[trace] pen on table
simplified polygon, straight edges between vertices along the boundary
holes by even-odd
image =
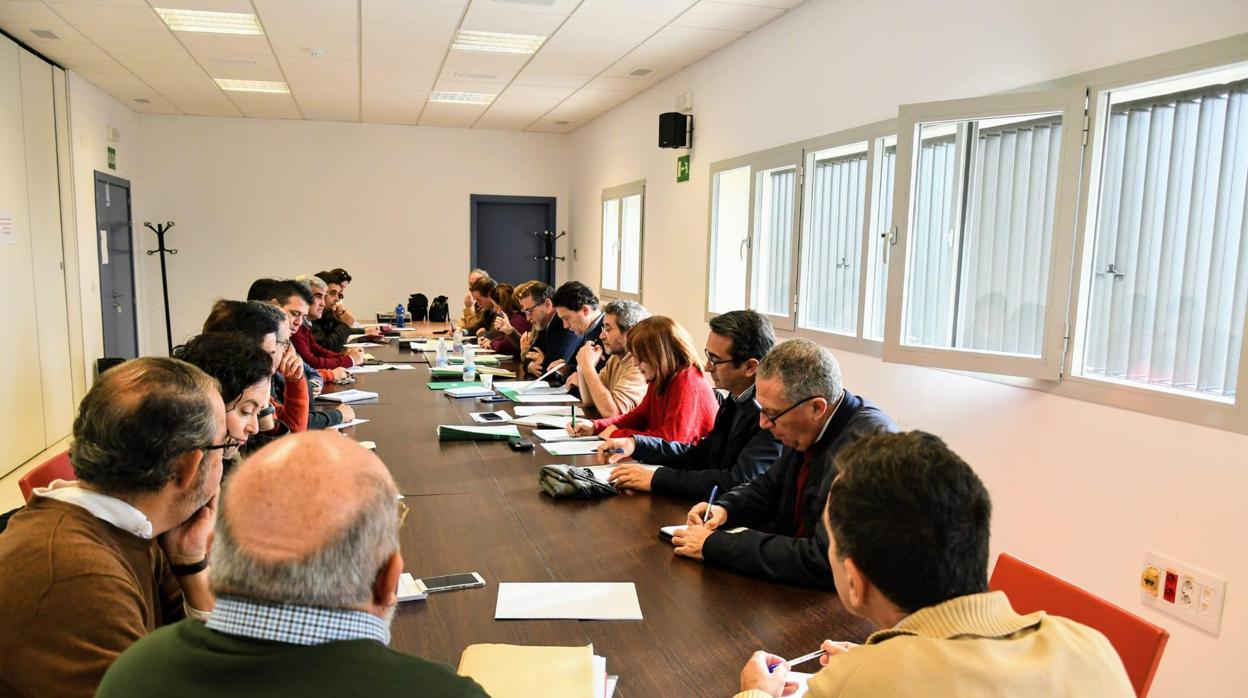
[[[827,653],[822,649],[821,649],[802,656],[786,662],[790,667],[795,666],[820,657]],[[768,664],[768,671],[771,672],[781,664],[778,663]]]
[[[715,504],[715,500],[717,495],[718,487],[716,484],[712,489],[712,491],[708,500],[708,504],[707,508],[704,512],[703,519],[704,524],[708,522],[711,516],[712,509]]]

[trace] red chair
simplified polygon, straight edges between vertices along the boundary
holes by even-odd
[[[989,582],[990,589],[1005,592],[1016,612],[1024,614],[1042,610],[1053,615],[1064,617],[1094,628],[1106,636],[1119,655],[1137,695],[1142,698],[1147,694],[1169,637],[1168,631],[1044,571],[1002,552],[998,559]]]
[[[68,452],[66,451],[45,462],[18,480],[19,487],[25,500],[29,502],[34,489],[47,486],[55,480],[75,480],[76,478]]]

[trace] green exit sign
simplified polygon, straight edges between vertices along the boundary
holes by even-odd
[[[109,169],[114,170],[116,169],[116,153],[115,149],[111,147],[107,147],[107,165]]]
[[[678,158],[677,163],[677,182],[685,182],[689,180],[690,174],[690,155],[683,155]]]

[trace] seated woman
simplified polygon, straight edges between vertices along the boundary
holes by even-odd
[[[227,471],[237,459],[239,448],[260,431],[259,420],[260,411],[269,405],[270,384],[273,373],[272,358],[267,351],[246,335],[235,332],[214,332],[195,336],[173,350],[173,357],[195,365],[217,381],[226,412],[227,437],[234,443],[223,452]]]
[[[494,321],[498,314],[496,305],[491,297],[497,286],[496,282],[488,277],[482,277],[473,282],[470,286],[470,294],[479,312],[474,315],[476,322],[464,325],[464,330],[468,336],[478,338],[483,335],[494,326]]]
[[[654,316],[638,322],[628,333],[627,345],[648,385],[642,402],[633,410],[613,418],[578,422],[575,429],[569,424],[568,431],[574,435],[600,434],[605,437],[620,437],[644,435],[688,443],[695,442],[711,431],[718,408],[718,402],[701,366],[690,335],[672,319],[664,316]]]
[[[496,308],[497,314],[491,329],[484,333],[479,341],[480,345],[501,354],[519,358],[520,354],[520,335],[531,330],[531,323],[520,308],[516,291],[510,284],[502,283],[496,286],[490,297]]]

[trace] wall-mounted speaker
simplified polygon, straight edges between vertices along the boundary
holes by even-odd
[[[678,112],[667,112],[659,115],[659,148],[687,148],[691,146],[692,116]]]

